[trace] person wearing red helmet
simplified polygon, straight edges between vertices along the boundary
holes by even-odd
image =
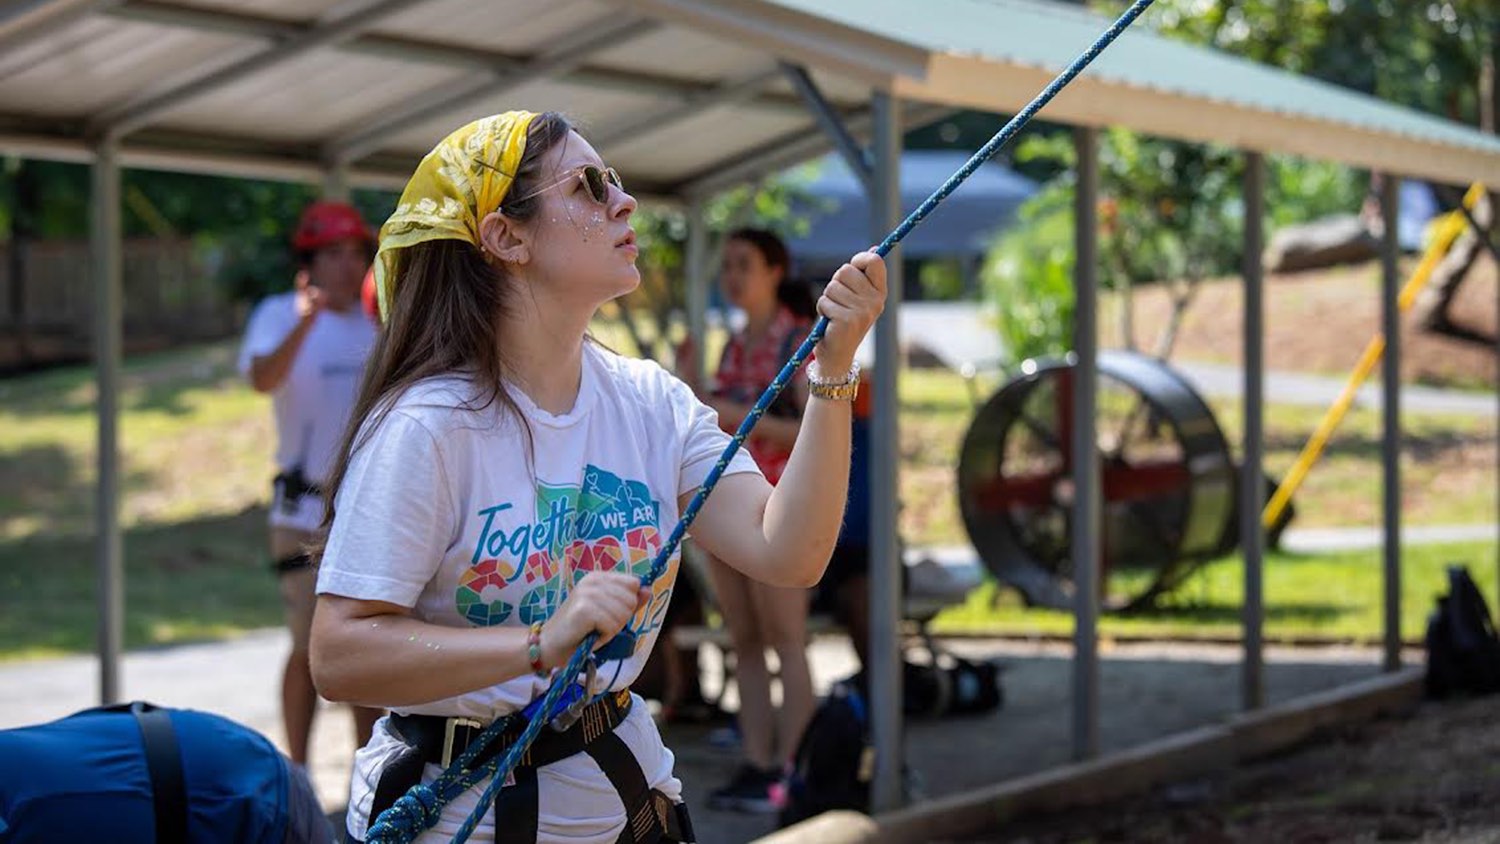
[[[377,328],[361,308],[361,285],[374,251],[375,236],[355,208],[342,202],[318,201],[306,208],[291,239],[299,267],[292,290],[268,297],[257,305],[249,321],[239,360],[240,371],[257,391],[271,395],[277,432],[276,469],[270,513],[270,548],[292,642],[282,680],[282,707],[289,754],[294,763],[305,766],[317,697],[310,670],[308,652],[316,576],[305,547],[313,540],[323,514],[323,485],[354,402],[367,356],[374,343]],[[354,711],[359,742],[365,742],[380,712],[356,707]]]

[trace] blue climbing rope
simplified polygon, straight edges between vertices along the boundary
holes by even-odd
[[[591,657],[599,661],[629,656],[617,654],[613,641],[596,655],[597,634],[589,634],[555,677],[544,697],[519,715],[529,719],[524,731],[502,757],[476,769],[471,767],[479,752],[511,725],[518,715],[496,720],[431,784],[414,786],[376,819],[368,833],[368,844],[407,844],[436,822],[444,805],[481,782],[490,781],[479,802],[453,839],[454,844],[464,844],[491,807],[497,793],[544,725],[566,710],[578,711],[591,689],[580,691],[576,681]],[[876,247],[875,253],[883,257],[971,175],[1002,148],[1043,108],[1148,8],[1154,0],[1137,0],[1090,46]],[[642,584],[648,586],[660,577],[704,503],[753,428],[810,355],[829,327],[827,317],[821,317],[739,426],[728,445],[679,520],[669,538],[657,554]]]

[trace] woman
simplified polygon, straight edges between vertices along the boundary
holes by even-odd
[[[622,840],[681,841],[680,783],[649,714],[627,690],[650,650],[677,574],[677,557],[648,591],[639,579],[728,441],[709,409],[654,363],[623,359],[587,341],[586,328],[599,306],[639,284],[631,216],[637,204],[592,148],[559,115],[509,111],[459,128],[422,161],[381,235],[376,278],[387,324],[377,346],[335,476],[313,634],[313,668],[319,688],[329,698],[391,708],[357,756],[348,813],[348,835],[361,841],[374,817],[414,781],[430,781],[485,725],[538,699],[584,636],[629,633],[633,653],[600,666],[584,716],[566,730],[545,730],[495,804],[500,829],[488,818],[472,840],[609,843]],[[774,491],[746,456],[734,459],[692,528],[696,541],[748,577],[803,589],[817,581],[838,533],[849,460],[849,390],[855,348],[883,306],[885,275],[879,256],[861,253],[835,275],[818,308],[830,318],[799,443]],[[425,840],[448,840],[477,799],[473,790],[445,808]]]
[[[717,557],[710,565],[714,587],[736,658],[735,674],[740,704],[738,722],[744,760],[730,781],[710,795],[710,805],[717,809],[757,813],[776,812],[772,794],[816,704],[806,652],[809,591],[760,582]],[[804,287],[790,282],[790,253],[781,239],[765,229],[741,228],[726,236],[720,278],[726,300],[745,314],[745,327],[731,336],[723,352],[712,389],[705,398],[726,430],[733,431],[812,327],[813,304]],[[769,483],[777,485],[794,451],[808,397],[808,384],[800,373],[757,425],[745,445]],[[782,690],[781,709],[773,713],[770,677],[765,654],[768,647],[777,653]]]

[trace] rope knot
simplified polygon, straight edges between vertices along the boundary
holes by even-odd
[[[423,783],[411,788],[377,819],[368,834],[369,844],[409,844],[424,830],[433,825],[441,813],[442,806],[432,788]]]

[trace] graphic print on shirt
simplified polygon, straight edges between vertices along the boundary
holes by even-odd
[[[660,506],[644,483],[621,478],[590,464],[585,470],[581,487],[538,483],[535,511],[528,520],[519,520],[513,504],[504,502],[477,511],[480,529],[469,567],[462,575],[454,597],[457,611],[475,626],[492,626],[513,619],[521,626],[548,619],[576,583],[593,571],[620,571],[644,577],[661,546]],[[631,621],[631,628],[643,636],[660,626],[676,575],[677,558],[675,554],[664,574],[653,585],[651,599]]]

